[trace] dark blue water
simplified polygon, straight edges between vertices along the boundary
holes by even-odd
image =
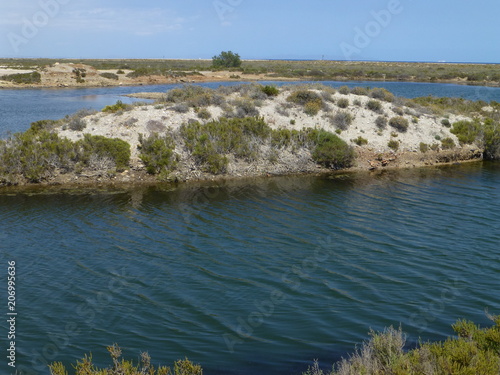
[[[140,351],[149,351],[156,363],[168,364],[185,356],[203,365],[206,374],[295,374],[305,370],[315,357],[328,366],[366,339],[369,328],[380,330],[389,325],[401,326],[409,335],[409,344],[422,340],[440,340],[453,333],[450,326],[459,317],[488,325],[485,311],[499,314],[500,238],[500,164],[473,163],[469,165],[388,173],[377,175],[360,174],[329,177],[288,177],[220,183],[216,185],[169,186],[94,192],[49,190],[0,194],[0,259],[5,275],[7,261],[16,260],[18,276],[18,364],[35,374],[48,374],[43,363],[57,360],[69,364],[91,351],[98,366],[109,365],[105,346],[119,342],[127,358],[137,358]],[[0,294],[5,302],[5,284]]]
[[[153,92],[164,92],[180,85],[156,85],[154,86],[124,87],[65,89],[0,90],[0,137],[5,137],[8,132],[15,132],[27,130],[31,122],[43,119],[58,119],[84,108],[100,110],[107,105],[114,104],[118,99],[126,103],[130,103],[138,100],[122,96],[127,94],[144,91]],[[388,89],[396,95],[409,98],[431,95],[441,97],[461,97],[472,100],[496,101],[500,102],[500,88],[449,84],[394,82],[347,82],[327,81],[321,83],[336,87],[344,86],[381,87]],[[233,85],[249,82],[214,82],[201,84],[206,87],[216,88],[222,85]],[[294,84],[302,84],[306,82],[285,82],[268,81],[260,83],[281,85]]]
[[[203,365],[206,374],[295,374],[305,370],[315,357],[326,367],[366,339],[370,328],[377,330],[400,323],[409,336],[409,345],[422,340],[441,340],[452,333],[450,326],[459,317],[487,325],[486,312],[500,314],[500,165],[496,163],[474,163],[468,165],[387,173],[378,175],[357,174],[328,177],[290,177],[180,186],[165,185],[152,188],[95,189],[88,191],[37,189],[26,191],[0,189],[0,263],[4,269],[0,289],[0,314],[6,314],[6,264],[10,259],[17,262],[17,369],[23,374],[48,374],[46,363],[62,360],[67,366],[91,351],[98,366],[110,365],[105,347],[115,342],[121,345],[127,358],[137,359],[140,351],[149,351],[155,363],[169,364],[185,356]],[[62,117],[83,107],[98,108],[124,98],[119,95],[139,91],[166,91],[168,86],[71,90],[0,90],[3,130],[24,130],[33,119]],[[469,95],[485,100],[498,100],[498,89],[428,84],[388,83],[399,96],[438,95],[454,88],[455,96]],[[0,332],[2,351],[7,352],[5,319]],[[11,374],[5,359],[0,359],[0,374]],[[380,82],[358,84],[383,86]]]

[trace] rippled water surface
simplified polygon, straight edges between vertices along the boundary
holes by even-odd
[[[67,364],[91,351],[97,364],[108,365],[105,346],[119,342],[128,358],[137,358],[140,351],[149,351],[153,359],[164,364],[185,356],[202,364],[206,374],[291,374],[303,372],[315,357],[327,366],[367,338],[368,330],[401,325],[408,334],[410,344],[422,339],[439,340],[452,333],[450,326],[458,317],[489,324],[484,311],[500,314],[500,165],[496,163],[474,163],[469,165],[388,173],[377,175],[360,174],[325,177],[285,177],[221,183],[214,185],[169,186],[100,192],[37,190],[20,193],[2,191],[0,195],[0,244],[2,265],[13,258],[18,264],[18,363],[40,374],[48,373],[42,363],[58,359]]]

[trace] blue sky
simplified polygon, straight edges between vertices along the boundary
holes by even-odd
[[[478,62],[500,63],[500,21],[500,2],[496,0],[308,0],[177,0],[24,0],[20,1],[0,1],[0,57],[105,58],[210,58],[221,51],[231,50],[240,54],[243,59],[312,59],[351,60],[416,61]]]

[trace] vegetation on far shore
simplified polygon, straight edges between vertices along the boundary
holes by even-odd
[[[491,327],[481,327],[470,321],[458,320],[452,327],[456,335],[443,342],[421,342],[415,349],[405,350],[406,336],[401,329],[387,328],[382,332],[370,331],[370,339],[347,358],[343,359],[332,366],[330,371],[322,369],[316,360],[302,375],[422,375],[445,375],[497,375],[500,371],[500,316],[490,316],[494,323]],[[93,364],[91,355],[86,355],[73,366],[75,372],[69,373],[61,362],[55,362],[49,365],[51,375],[196,375],[202,375],[202,367],[186,359],[176,361],[173,368],[152,365],[150,355],[142,352],[140,362],[136,364],[129,360],[121,359],[121,349],[115,344],[107,348],[114,363],[106,368],[99,368]]]
[[[218,64],[211,60],[140,59],[0,59],[0,65],[22,69],[34,69],[59,62],[70,63],[81,63],[89,65],[99,70],[132,70],[132,76],[163,75],[169,75],[181,76],[205,70],[233,70],[240,73],[243,80],[245,75],[252,74],[262,74],[271,79],[279,77],[307,80],[379,80],[433,82],[458,81],[470,84],[493,85],[500,85],[500,64],[473,64],[439,63],[374,62],[317,60],[313,61],[257,60],[242,60],[241,65],[223,64]]]

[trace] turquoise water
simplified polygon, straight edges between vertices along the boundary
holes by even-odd
[[[43,364],[57,359],[67,364],[92,351],[96,364],[108,365],[105,346],[116,342],[122,346],[126,357],[137,358],[140,351],[149,351],[154,361],[166,364],[185,356],[203,365],[206,374],[299,374],[317,357],[326,367],[366,339],[370,328],[378,330],[390,325],[401,326],[409,335],[410,346],[420,339],[438,340],[452,334],[450,326],[458,317],[488,325],[485,311],[500,314],[499,278],[500,274],[500,165],[496,163],[476,163],[468,165],[377,174],[358,174],[323,177],[284,177],[219,183],[93,192],[41,190],[20,193],[0,194],[0,260],[6,270],[7,261],[16,260],[18,276],[18,363],[25,374],[48,374]],[[6,300],[5,287],[1,287],[1,299]]]

